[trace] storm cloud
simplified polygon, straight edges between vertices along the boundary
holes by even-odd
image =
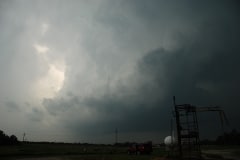
[[[59,1],[0,1],[0,22],[1,26],[0,39],[0,70],[2,74],[0,80],[0,105],[1,129],[19,137],[26,131],[29,140],[36,141],[40,140],[77,142],[114,143],[114,130],[118,128],[120,141],[141,141],[152,140],[157,143],[161,142],[170,132],[170,120],[172,116],[172,96],[176,95],[177,103],[188,103],[200,106],[220,106],[225,110],[231,124],[231,128],[239,128],[238,106],[240,76],[238,71],[240,67],[239,60],[240,42],[239,1],[203,1],[199,2],[187,1],[110,1],[106,0],[98,1]],[[218,118],[208,114],[199,114],[201,136],[205,138],[214,138],[220,134],[220,121],[218,126]]]

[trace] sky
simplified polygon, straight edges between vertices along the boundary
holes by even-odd
[[[26,132],[26,139],[30,141],[107,143],[115,143],[115,130],[118,129],[118,142],[135,141],[142,142],[151,140],[155,143],[161,143],[165,137],[171,134],[170,128],[173,106],[172,97],[175,96],[178,104],[186,103],[198,106],[221,106],[230,121],[230,126],[226,126],[224,130],[240,129],[239,121],[240,75],[240,39],[240,20],[240,3],[236,0],[214,0],[210,1],[176,0],[35,0],[0,0],[0,127],[7,135],[15,134],[20,141]],[[216,112],[198,113],[200,134],[200,138],[214,139],[222,133],[219,117]]]

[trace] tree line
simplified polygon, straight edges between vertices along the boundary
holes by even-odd
[[[222,145],[240,145],[240,132],[235,129],[233,129],[233,130],[229,132],[225,132],[225,133],[219,136],[214,140],[208,140],[206,139],[201,141],[201,144],[207,144]]]
[[[19,142],[16,136],[14,135],[9,136],[5,134],[1,129],[0,131],[0,145],[10,145],[19,144]]]
[[[218,136],[216,139],[216,140],[203,140],[202,139],[201,144],[215,144],[222,145],[220,144],[235,145],[240,145],[240,132],[235,129],[231,130],[233,131],[227,133],[227,132],[222,135]],[[15,135],[13,135],[9,136],[5,134],[1,129],[0,131],[0,145],[11,145],[20,144],[20,142]],[[118,143],[114,145],[123,146],[127,146],[132,143],[128,142],[124,142],[126,143]],[[45,143],[43,142],[37,142],[40,143]],[[50,142],[44,142],[47,143],[52,143]],[[77,143],[80,144],[82,143]],[[92,144],[87,144],[90,145]]]
[[[240,133],[235,129],[232,130],[232,131],[228,133],[224,133],[223,135],[217,137],[219,138],[216,139],[216,143],[219,144],[223,144],[236,145],[240,145]]]

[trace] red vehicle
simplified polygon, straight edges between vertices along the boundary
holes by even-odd
[[[146,143],[138,144],[134,143],[136,144],[131,144],[128,149],[128,154],[150,154],[152,151],[152,142],[148,142]]]

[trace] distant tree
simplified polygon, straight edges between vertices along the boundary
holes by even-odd
[[[216,139],[216,143],[219,144],[224,144],[235,145],[239,145],[240,143],[240,133],[235,129],[232,130],[232,131],[228,133],[224,133],[223,135],[217,137],[219,138]]]
[[[18,144],[19,142],[16,136],[15,135],[11,135],[10,137],[4,133],[4,132],[0,130],[0,145],[7,145],[14,144]]]
[[[7,143],[8,137],[7,134],[6,136],[4,132],[0,130],[0,145],[8,144]]]
[[[10,138],[10,143],[13,144],[17,144],[18,142],[18,140],[16,136],[15,135],[11,135]]]

